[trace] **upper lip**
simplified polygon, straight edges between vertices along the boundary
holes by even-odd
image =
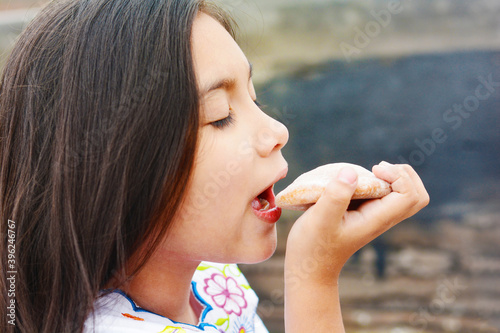
[[[288,170],[288,166],[285,167],[285,168],[278,173],[274,180],[258,193],[254,196],[257,197],[263,193],[268,189],[271,187],[280,180],[286,177]]]
[[[288,166],[284,168],[277,176],[273,183],[274,184],[278,182],[280,180],[286,177],[288,170]]]

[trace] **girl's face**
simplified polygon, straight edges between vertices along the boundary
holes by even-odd
[[[174,221],[166,239],[160,250],[162,255],[183,260],[251,263],[265,260],[274,253],[277,241],[275,224],[281,212],[274,204],[273,184],[286,175],[287,165],[280,151],[288,139],[288,132],[285,126],[263,113],[256,103],[256,95],[251,78],[251,67],[246,57],[231,36],[216,20],[205,14],[199,14],[194,22],[192,36],[192,50],[201,104],[200,117],[199,145],[196,157],[193,175],[185,202],[180,208],[178,218]],[[270,204],[266,210],[266,200]]]

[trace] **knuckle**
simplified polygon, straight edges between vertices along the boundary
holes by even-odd
[[[403,170],[404,170],[408,173],[413,173],[414,171],[413,167],[411,165],[407,164],[403,164],[401,165]]]
[[[411,210],[416,212],[427,206],[430,201],[429,195],[426,192],[423,194],[415,190],[412,194],[410,198],[409,203]]]
[[[415,174],[415,172],[412,166],[408,164],[398,164],[398,172],[401,177],[410,178],[411,178],[411,175]]]
[[[426,206],[430,203],[430,197],[428,193],[426,191],[422,199],[422,206],[423,204],[422,208]]]
[[[417,191],[414,190],[409,192],[404,196],[406,199],[404,205],[405,209],[409,211],[419,207],[421,203],[421,198],[418,194]]]
[[[419,209],[420,211],[419,202],[418,200],[414,200],[416,201],[408,202],[404,211],[403,214],[410,216],[417,212]]]

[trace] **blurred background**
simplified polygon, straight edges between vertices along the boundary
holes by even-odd
[[[421,176],[431,196],[431,204],[413,218],[397,226],[362,249],[347,263],[340,280],[342,307],[347,333],[500,332],[500,1],[493,0],[226,0],[221,2],[239,23],[239,43],[254,66],[254,82],[267,112],[285,124],[290,132],[290,141],[283,151],[290,168],[288,177],[277,184],[275,192],[282,189],[300,174],[322,164],[337,162],[356,163],[369,169],[382,160],[411,164]],[[278,224],[279,244],[275,256],[261,264],[240,266],[261,299],[259,313],[272,333],[283,332],[283,256],[288,232],[299,213],[286,211]],[[20,30],[44,2],[29,0],[0,0],[0,66]]]

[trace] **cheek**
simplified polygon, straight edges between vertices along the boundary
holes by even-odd
[[[247,195],[244,189],[248,190],[244,177],[240,174],[232,174],[225,169],[220,168],[208,172],[204,175],[203,179],[198,182],[197,190],[193,191],[193,199],[196,198],[198,203],[205,203],[202,205],[196,205],[193,207],[201,213],[205,217],[220,219],[228,219],[237,218],[242,209],[242,205]]]
[[[239,188],[244,186],[245,179],[250,177],[251,168],[248,154],[241,153],[242,138],[237,135],[230,135],[233,131],[229,129],[224,132],[216,132],[214,136],[206,135],[200,148],[194,172],[194,180],[193,184],[196,192],[210,200],[230,197],[233,202],[237,197]]]
[[[238,191],[239,186],[237,184],[238,177],[226,171],[223,167],[219,166],[215,162],[209,168],[206,162],[202,167],[198,165],[189,190],[186,199],[185,203],[181,209],[183,220],[192,220],[197,221],[214,219],[227,218],[232,208],[241,195]]]
[[[184,214],[197,219],[220,219],[239,218],[247,203],[251,187],[252,167],[251,154],[244,154],[241,150],[245,141],[241,131],[234,126],[220,131],[215,131],[211,128],[203,129],[200,134],[200,143],[193,172],[193,176],[188,196],[188,200]]]
[[[175,222],[173,227],[169,233],[170,241],[168,245],[170,250],[196,254],[199,250],[203,252],[209,252],[217,250],[221,240],[228,241],[236,236],[240,227],[238,221],[242,218],[241,209],[242,204],[241,199],[241,193],[239,193],[231,186],[226,188],[222,187],[213,187],[213,195],[210,195],[211,187],[206,187],[206,193],[193,189],[188,192],[186,200],[179,211],[179,217]],[[214,238],[218,240],[216,244],[213,243]],[[212,182],[207,182],[204,184],[209,184]],[[220,188],[220,192],[215,190]]]

